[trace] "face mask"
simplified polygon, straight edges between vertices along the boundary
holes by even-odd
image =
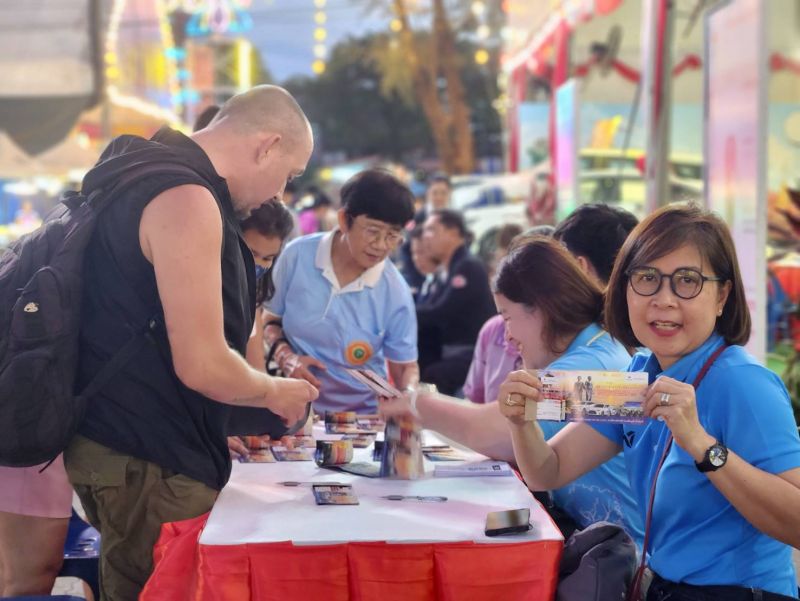
[[[269,268],[264,267],[260,265],[256,264],[255,267],[256,280],[260,280],[269,270]]]

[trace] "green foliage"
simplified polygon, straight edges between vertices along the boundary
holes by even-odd
[[[800,427],[800,357],[791,342],[786,342],[778,345],[774,352],[769,353],[767,363],[768,367],[780,375],[789,392],[796,421]]]
[[[398,91],[389,88],[382,94],[382,79],[378,64],[372,55],[372,46],[377,35],[358,38],[351,38],[337,45],[333,50],[325,72],[317,78],[300,77],[289,80],[284,85],[297,99],[313,123],[324,152],[341,152],[350,158],[371,155],[380,155],[396,160],[403,160],[432,147],[432,140],[422,112],[415,104],[402,97]]]
[[[434,154],[434,146],[429,126],[414,96],[410,70],[398,46],[389,34],[371,34],[363,37],[347,39],[333,48],[325,73],[318,77],[295,77],[283,84],[295,96],[313,123],[324,153],[341,152],[348,158],[375,155],[409,163]],[[472,59],[475,47],[467,43],[460,43],[458,48],[462,76],[470,106],[478,156],[500,155],[500,121],[492,103],[498,95],[496,74],[486,67],[478,67]],[[427,43],[428,34],[422,33],[417,36],[420,44]]]

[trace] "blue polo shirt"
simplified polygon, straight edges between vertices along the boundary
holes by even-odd
[[[598,521],[609,521],[623,526],[641,548],[643,541],[643,522],[629,484],[623,454],[620,454],[564,487],[553,491],[553,500],[583,528]],[[563,355],[546,368],[556,370],[590,370],[623,371],[630,362],[630,356],[623,345],[614,339],[597,324],[592,324],[580,332]],[[566,426],[568,422],[538,421],[545,437],[549,439]]]
[[[402,363],[417,361],[417,329],[415,309],[410,290],[394,265],[386,260],[367,270],[358,278],[343,288],[339,286],[331,261],[332,244],[336,231],[305,236],[292,241],[279,256],[273,271],[275,294],[267,304],[267,310],[282,317],[284,333],[296,353],[316,358],[327,366],[327,370],[313,370],[321,382],[320,395],[313,405],[317,411],[343,411],[376,412],[377,402],[374,393],[345,372],[345,368],[367,368],[386,377],[386,360]]]
[[[696,585],[734,585],[757,588],[794,597],[798,593],[790,547],[758,531],[721,494],[706,475],[698,471],[691,456],[674,442],[658,478],[653,509],[649,550],[651,568],[667,580]],[[731,346],[719,356],[697,389],[697,408],[699,420],[705,430],[747,462],[774,475],[800,466],[800,442],[787,391],[778,376],[762,366],[740,346]],[[662,421],[648,420],[644,425],[591,423],[592,427],[623,448],[632,489],[645,519],[652,479],[670,431]],[[660,374],[691,384],[706,361],[724,340],[714,333],[705,343],[662,372],[655,356],[635,356],[628,371],[647,371],[651,382]]]

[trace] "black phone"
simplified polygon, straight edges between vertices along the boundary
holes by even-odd
[[[531,528],[530,521],[530,508],[493,512],[488,513],[486,518],[485,531],[485,536],[495,536],[526,532]]]

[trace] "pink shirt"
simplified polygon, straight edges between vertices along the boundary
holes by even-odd
[[[472,362],[463,388],[465,397],[476,403],[485,403],[497,400],[498,389],[510,372],[521,368],[522,360],[516,348],[507,342],[505,335],[505,325],[501,315],[495,315],[484,324],[479,333]]]

